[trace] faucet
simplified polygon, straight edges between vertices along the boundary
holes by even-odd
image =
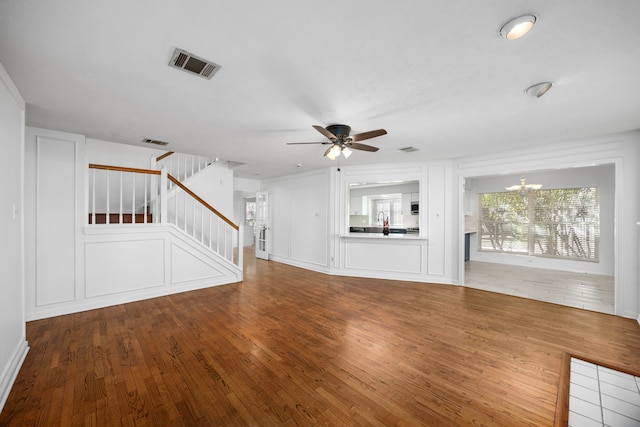
[[[383,211],[379,211],[377,215],[377,221],[378,225],[383,225],[384,223],[384,213]],[[382,213],[382,221],[380,220],[380,216]]]

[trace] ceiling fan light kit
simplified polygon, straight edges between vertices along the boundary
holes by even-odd
[[[381,129],[365,132],[350,136],[351,126],[340,124],[333,124],[324,128],[317,125],[311,126],[328,139],[328,141],[320,142],[310,142],[288,143],[288,145],[311,144],[332,144],[323,155],[333,161],[342,154],[347,159],[353,152],[353,150],[359,150],[372,152],[376,152],[380,148],[356,142],[380,136],[387,134],[386,130]]]
[[[331,160],[335,160],[340,155],[342,150],[340,146],[338,144],[334,144],[329,148],[325,154],[325,156]]]

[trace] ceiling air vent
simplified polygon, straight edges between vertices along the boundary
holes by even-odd
[[[145,143],[163,146],[166,146],[170,144],[167,142],[157,140],[146,138],[142,140]]]
[[[206,79],[210,79],[222,67],[212,62],[202,59],[182,49],[176,49],[168,65],[172,67],[180,69],[190,73],[195,74]]]
[[[408,147],[400,148],[399,150],[404,152],[407,153],[418,151],[418,149],[414,147],[410,146]]]

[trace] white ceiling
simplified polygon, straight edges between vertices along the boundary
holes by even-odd
[[[82,0],[1,0],[0,5],[0,59],[27,103],[27,125],[82,134],[97,139],[141,146],[143,137],[171,142],[170,150],[215,156],[244,165],[234,168],[237,177],[262,179],[331,165],[321,145],[285,145],[289,142],[326,140],[310,126],[344,122],[352,127],[352,134],[385,127],[388,135],[363,142],[381,148],[377,153],[357,151],[341,164],[397,162],[451,158],[516,148],[536,143],[553,143],[640,128],[640,0],[492,0],[488,1],[380,0],[324,1],[298,0],[249,1],[193,0],[114,0],[98,2]],[[174,49],[179,47],[223,66],[210,81],[167,66]],[[497,34],[503,23],[524,13],[534,13],[539,21],[530,34],[509,43]],[[549,80],[556,84],[546,96],[537,99],[526,96],[523,91],[532,84]],[[398,150],[411,145],[420,151],[408,154]]]

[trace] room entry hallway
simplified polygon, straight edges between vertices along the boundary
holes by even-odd
[[[610,314],[614,314],[614,277],[601,275],[525,267],[476,261],[465,261],[465,286],[495,292],[543,301]]]
[[[561,374],[566,353],[576,354],[630,369],[640,369],[640,327],[635,320],[466,287],[330,276],[271,261],[257,260],[247,252],[243,282],[31,322],[27,323],[27,338],[31,348],[0,417],[0,425],[185,426],[365,425],[510,426],[553,426]]]

